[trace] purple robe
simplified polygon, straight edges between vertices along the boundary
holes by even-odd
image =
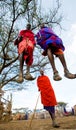
[[[36,35],[37,44],[40,45],[42,49],[46,50],[47,49],[49,45],[53,47],[55,47],[64,51],[65,49],[65,48],[61,39],[62,38],[60,38],[54,33],[52,29],[48,27],[43,27],[45,28],[40,29],[38,33]]]

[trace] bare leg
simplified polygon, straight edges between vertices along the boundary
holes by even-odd
[[[72,79],[76,78],[76,74],[74,74],[70,73],[67,67],[67,65],[65,59],[64,54],[60,54],[62,55],[58,55],[59,58],[62,64],[64,69],[64,73],[65,77],[70,78],[68,79]]]
[[[55,66],[54,57],[52,53],[50,48],[48,48],[47,51],[48,58],[51,64],[53,71],[54,75],[53,79],[57,81],[62,79],[59,75],[57,70]]]
[[[53,127],[57,128],[61,127],[60,126],[56,124],[55,115],[55,113],[53,113],[49,111],[48,111],[51,117],[52,121],[52,123]]]
[[[26,74],[30,73],[30,67],[31,66],[27,65],[26,72]]]
[[[31,66],[27,65],[25,78],[27,80],[34,80],[35,79],[30,73],[30,67]]]
[[[20,69],[19,76],[23,77],[23,67],[24,63],[23,54],[24,53],[20,54],[19,58],[20,64]]]
[[[53,71],[53,72],[57,72],[57,70],[55,66],[54,57],[52,53],[50,48],[47,49],[47,54],[52,67]]]
[[[20,68],[19,76],[17,80],[18,84],[19,83],[23,82],[23,66],[24,64],[23,53],[19,55]]]
[[[63,66],[64,70],[64,73],[67,69],[68,71],[67,65],[65,59],[64,54],[60,54],[62,55],[58,55],[59,58]]]

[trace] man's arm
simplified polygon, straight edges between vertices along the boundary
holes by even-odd
[[[22,41],[23,37],[21,36],[20,36],[15,40],[14,45],[17,45]]]

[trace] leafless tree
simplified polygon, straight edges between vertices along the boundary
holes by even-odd
[[[22,24],[26,24],[27,22],[31,23],[32,27],[32,30],[35,32],[38,28],[41,22],[43,22],[47,24],[48,26],[52,26],[56,25],[60,27],[61,27],[60,22],[61,24],[62,16],[63,15],[58,15],[61,5],[59,2],[59,0],[56,0],[56,9],[55,7],[52,11],[51,8],[46,15],[45,12],[40,10],[42,7],[43,6],[39,5],[38,0],[1,0],[0,3],[0,23],[0,87],[2,88],[5,86],[10,84],[8,83],[14,84],[11,86],[15,86],[15,83],[13,82],[18,75],[19,64],[18,61],[18,55],[16,46],[13,45],[14,41],[16,38],[18,34],[19,30],[20,22],[23,21]],[[43,58],[43,56],[41,56],[41,50],[38,45],[37,47],[36,45],[34,55],[34,62],[32,66],[31,73],[38,71],[40,67],[46,66],[49,63],[47,58]]]

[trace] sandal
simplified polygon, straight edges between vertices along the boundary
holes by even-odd
[[[62,80],[62,79],[58,73],[58,72],[59,71],[55,72],[54,73],[53,79],[56,81]]]
[[[22,83],[24,81],[23,78],[24,77],[20,77],[17,79],[16,80],[17,83]]]
[[[58,128],[61,127],[57,124],[53,125],[54,128]]]
[[[73,74],[71,73],[67,70],[66,69],[64,76],[67,78],[71,79],[75,79],[76,78],[76,74]]]
[[[36,78],[34,77],[29,73],[26,73],[25,78],[27,80],[34,80]]]

